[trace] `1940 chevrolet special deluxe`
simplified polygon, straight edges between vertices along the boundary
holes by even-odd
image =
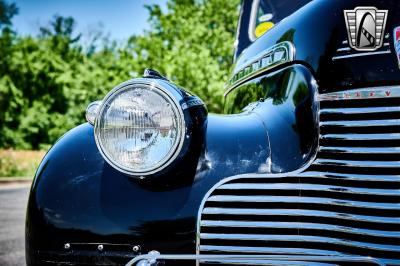
[[[324,0],[243,0],[235,46],[233,74],[228,81],[224,101],[224,115],[209,114],[202,100],[174,84],[154,70],[147,69],[142,78],[129,80],[112,89],[102,100],[88,105],[86,116],[88,122],[69,131],[53,146],[40,164],[31,188],[26,220],[26,257],[28,265],[225,265],[400,265],[400,27],[400,3],[396,0],[379,1],[359,0],[334,1]]]

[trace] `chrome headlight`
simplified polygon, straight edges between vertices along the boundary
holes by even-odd
[[[178,155],[184,142],[186,126],[181,106],[172,91],[157,83],[145,80],[133,80],[121,84],[112,90],[104,99],[98,111],[94,128],[96,142],[100,152],[108,163],[119,171],[129,175],[141,177],[157,172],[169,165]]]

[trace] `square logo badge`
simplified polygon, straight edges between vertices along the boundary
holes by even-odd
[[[382,47],[388,11],[389,10],[379,10],[374,7],[357,7],[353,10],[344,10],[344,14],[347,30],[348,36],[348,40],[350,47],[358,51],[374,51]]]

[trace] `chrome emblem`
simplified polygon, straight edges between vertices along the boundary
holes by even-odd
[[[317,99],[321,101],[344,100],[370,99],[387,98],[400,98],[400,87],[378,87],[376,88],[371,88],[355,89],[343,91],[327,93],[318,95]]]
[[[254,57],[247,60],[247,62],[237,70],[234,73],[229,80],[226,85],[226,91],[223,96],[225,96],[236,87],[263,72],[271,69],[285,63],[295,61],[295,49],[294,45],[290,42],[284,41],[273,46],[267,49],[262,51]]]
[[[383,43],[384,31],[386,24],[388,10],[379,10],[374,7],[358,7],[353,10],[344,10],[344,14],[347,30],[348,36],[348,40],[350,47],[358,51],[374,51],[380,48]]]
[[[400,26],[395,28],[393,33],[394,41],[394,45],[396,53],[396,55],[398,62],[399,68],[400,66]]]

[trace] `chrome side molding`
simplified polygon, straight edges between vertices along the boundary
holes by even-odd
[[[227,83],[226,88],[225,96],[236,87],[252,78],[261,73],[274,68],[285,63],[290,62],[295,60],[295,49],[294,45],[290,42],[284,41],[273,46],[263,51],[250,60],[246,65],[235,72],[232,76]]]

